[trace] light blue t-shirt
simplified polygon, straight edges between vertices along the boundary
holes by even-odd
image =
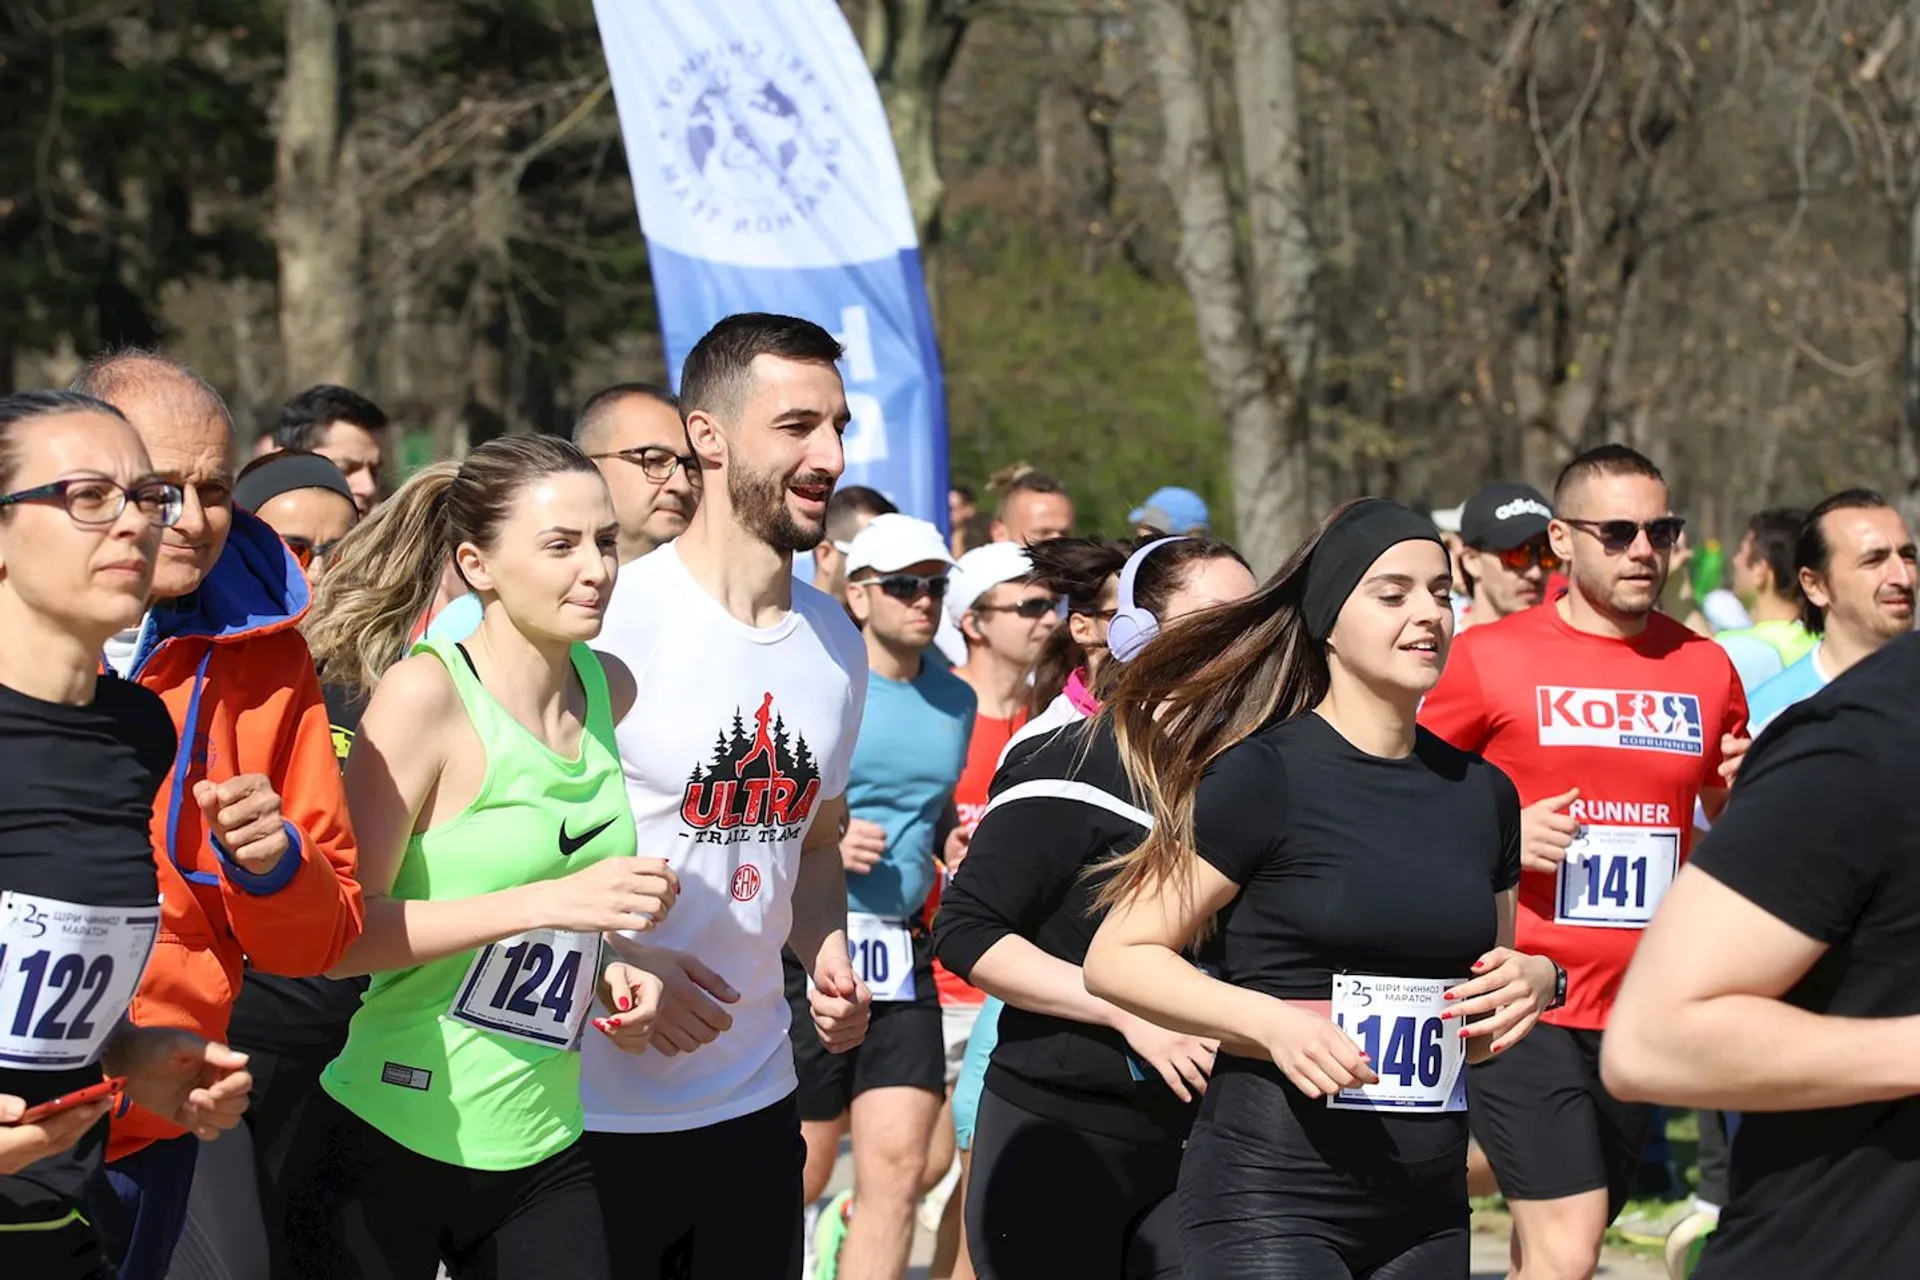
[[[1818,661],[1819,651],[1817,647],[1776,675],[1760,685],[1749,694],[1749,730],[1755,737],[1786,709],[1816,694],[1830,682]]]
[[[901,682],[870,672],[865,711],[852,761],[847,797],[851,816],[879,823],[887,832],[887,853],[868,873],[848,873],[849,909],[894,920],[917,914],[925,904],[934,882],[933,846],[937,824],[964,768],[977,699],[969,686],[937,662],[924,660],[921,671],[911,682]]]

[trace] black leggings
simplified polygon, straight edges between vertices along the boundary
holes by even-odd
[[[288,1189],[301,1179],[304,1162],[311,1159],[319,1142],[313,1128],[324,1094],[318,1084],[319,1074],[335,1053],[335,1046],[322,1046],[301,1052],[284,1053],[254,1048],[247,1049],[254,1084],[243,1123],[211,1143],[203,1143],[198,1157],[184,1231],[174,1253],[167,1280],[283,1280],[288,1274],[285,1222]]]
[[[1281,1080],[1218,1066],[1187,1144],[1177,1197],[1181,1247],[1190,1275],[1211,1280],[1464,1280],[1470,1265],[1463,1116],[1402,1117],[1329,1110],[1324,1100],[1306,1098]]]
[[[1019,1107],[995,1092],[990,1078],[979,1103],[964,1219],[970,1255],[978,1280],[1052,1280],[1069,1275],[1123,1277],[1127,1280],[1175,1280],[1183,1274],[1171,1196],[1181,1163],[1179,1139],[1148,1145],[1077,1128]]]
[[[305,1179],[290,1193],[287,1213],[290,1274],[303,1280],[433,1280],[442,1261],[456,1280],[546,1280],[557,1275],[580,1280],[611,1280],[606,1241],[590,1166],[578,1142],[534,1165],[510,1171],[472,1170],[434,1160],[398,1144],[322,1093],[317,1104],[326,1122]]]

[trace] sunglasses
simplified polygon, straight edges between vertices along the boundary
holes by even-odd
[[[296,561],[303,570],[309,567],[315,560],[324,558],[339,545],[340,539],[317,544],[313,540],[303,537],[283,534],[282,540],[293,554]]]
[[[907,574],[891,574],[863,581],[855,585],[876,587],[893,599],[910,603],[924,595],[934,601],[942,600],[946,594],[949,579],[944,575],[926,576]]]
[[[1595,536],[1608,554],[1616,555],[1627,551],[1644,531],[1652,548],[1661,551],[1671,550],[1677,543],[1685,527],[1684,517],[1668,516],[1645,522],[1625,520],[1584,520],[1561,517],[1562,523]]]
[[[972,611],[978,613],[1010,613],[1030,621],[1053,615],[1058,611],[1058,599],[1051,597],[1025,599],[1010,605],[975,605]]]
[[[1516,573],[1524,573],[1536,565],[1549,573],[1557,571],[1563,566],[1561,559],[1548,545],[1536,543],[1524,543],[1518,546],[1488,553],[1495,555],[1503,566]]]

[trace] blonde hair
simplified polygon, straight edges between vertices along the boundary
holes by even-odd
[[[304,629],[308,645],[328,681],[369,693],[387,669],[404,657],[412,630],[432,601],[455,549],[465,543],[489,547],[519,490],[548,474],[572,471],[600,477],[595,465],[567,440],[542,434],[499,437],[472,450],[463,462],[440,462],[422,469],[340,541],[318,586]]]

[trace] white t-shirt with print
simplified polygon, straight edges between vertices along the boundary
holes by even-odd
[[[868,682],[864,642],[836,600],[796,581],[792,610],[777,625],[757,629],[737,620],[690,576],[672,543],[622,567],[596,647],[621,658],[638,682],[634,709],[616,731],[641,856],[665,857],[680,879],[679,898],[662,927],[635,940],[692,954],[741,992],[728,1030],[690,1055],[623,1054],[597,1033],[585,1036],[582,1089],[587,1129],[600,1132],[679,1132],[721,1123],[775,1104],[797,1088],[780,956],[792,922],[792,890],[804,837],[822,803],[844,794]]]

